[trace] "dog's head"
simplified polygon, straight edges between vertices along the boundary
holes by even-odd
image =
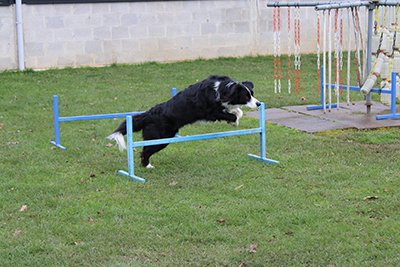
[[[226,84],[226,90],[223,91],[227,92],[223,95],[221,95],[221,101],[225,104],[231,106],[246,106],[250,108],[257,108],[262,104],[253,96],[253,92],[254,84],[250,81],[245,81],[241,83],[239,82],[233,81]]]

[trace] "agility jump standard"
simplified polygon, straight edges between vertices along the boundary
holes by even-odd
[[[86,120],[105,119],[125,117],[131,115],[139,114],[144,112],[137,112],[117,113],[111,114],[89,115],[79,116],[63,117],[59,117],[59,113],[58,96],[54,94],[53,99],[53,103],[54,121],[55,137],[55,141],[50,141],[50,143],[61,149],[66,150],[66,148],[60,144],[60,129],[59,124],[60,122],[77,121]],[[172,97],[176,95],[177,91],[176,88],[172,88]]]
[[[175,143],[191,141],[210,139],[242,135],[255,134],[260,133],[260,156],[248,154],[248,157],[264,162],[271,164],[279,164],[280,162],[266,158],[266,143],[265,120],[265,108],[264,103],[261,103],[259,110],[259,119],[260,127],[252,129],[242,130],[214,133],[181,137],[168,138],[151,140],[133,142],[132,120],[132,116],[126,116],[127,124],[127,142],[128,172],[121,170],[117,172],[121,175],[126,176],[136,181],[141,182],[145,182],[145,179],[139,177],[135,175],[134,170],[134,155],[133,148],[138,147],[155,145]]]

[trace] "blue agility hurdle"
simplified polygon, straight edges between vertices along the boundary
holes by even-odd
[[[181,137],[177,137],[160,139],[141,141],[133,142],[132,120],[132,116],[127,116],[127,150],[128,172],[121,170],[117,172],[121,175],[126,176],[136,181],[141,182],[145,182],[145,179],[139,177],[135,175],[134,170],[134,157],[133,148],[145,146],[149,146],[154,145],[175,143],[192,141],[218,138],[241,135],[255,134],[260,133],[260,156],[248,154],[248,157],[256,159],[260,161],[265,162],[271,164],[279,164],[279,161],[273,160],[266,158],[266,143],[265,120],[265,107],[263,102],[261,105],[259,108],[259,118],[260,126],[259,128],[242,130],[214,133]]]
[[[111,114],[89,115],[79,116],[63,117],[59,117],[59,113],[58,96],[54,94],[53,99],[54,124],[55,136],[55,141],[50,141],[50,143],[59,148],[63,150],[66,150],[66,148],[60,144],[60,130],[59,123],[61,122],[76,121],[89,120],[104,119],[117,118],[131,116],[137,114],[144,113],[142,112],[137,112],[117,113]],[[172,97],[176,95],[177,91],[176,88],[172,88]]]

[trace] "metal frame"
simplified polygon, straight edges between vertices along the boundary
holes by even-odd
[[[128,172],[121,170],[117,172],[121,175],[126,176],[136,181],[141,182],[145,182],[145,179],[142,178],[135,175],[134,170],[134,157],[133,148],[145,146],[149,146],[154,145],[175,143],[192,141],[210,139],[218,138],[241,135],[255,134],[260,133],[260,156],[249,154],[248,153],[248,157],[256,159],[260,161],[265,162],[271,164],[279,164],[279,161],[273,160],[266,158],[266,143],[265,120],[265,106],[262,102],[259,108],[259,118],[260,126],[259,128],[242,130],[214,133],[190,136],[169,138],[141,141],[133,142],[132,120],[132,116],[127,116],[127,150]]]

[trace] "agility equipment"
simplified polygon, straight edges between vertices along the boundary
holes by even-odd
[[[144,112],[135,112],[117,113],[109,114],[87,115],[80,116],[60,117],[59,115],[59,111],[58,96],[54,94],[53,99],[53,107],[54,121],[55,141],[51,141],[49,142],[58,148],[65,150],[67,149],[65,147],[61,145],[60,140],[60,125],[59,127],[60,122],[77,121],[88,120],[107,119],[125,117],[131,115],[139,114]],[[172,88],[172,97],[176,95],[177,91],[176,88]]]
[[[136,181],[141,182],[145,182],[146,180],[142,178],[135,175],[134,160],[134,148],[138,147],[155,145],[176,143],[183,142],[218,138],[242,135],[255,134],[260,134],[260,156],[249,154],[248,153],[248,157],[267,163],[272,164],[278,164],[281,162],[266,158],[266,147],[265,112],[265,106],[262,102],[259,108],[259,123],[260,127],[252,129],[213,133],[197,135],[180,137],[157,139],[153,140],[139,141],[133,142],[132,120],[132,116],[126,116],[127,126],[127,150],[128,172],[123,170],[117,171],[121,175],[126,176]]]
[[[302,7],[313,7],[318,12],[317,21],[317,70],[320,81],[321,105],[307,107],[307,109],[321,109],[330,111],[334,107],[339,107],[339,97],[343,89],[347,90],[346,103],[350,105],[350,90],[362,92],[365,96],[366,102],[367,114],[370,114],[372,102],[370,93],[380,93],[382,100],[387,94],[391,94],[390,101],[392,103],[392,98],[396,93],[390,89],[394,86],[390,75],[391,71],[400,72],[400,52],[399,54],[400,43],[396,37],[398,31],[398,8],[400,1],[388,1],[359,1],[337,2],[288,2],[282,3],[278,2],[268,3],[267,7],[295,7],[296,10]],[[343,13],[347,13],[348,21],[347,25],[348,31],[347,86],[343,86]],[[350,24],[352,24],[354,35],[356,67],[358,86],[350,86],[350,73],[351,31]],[[361,32],[359,11],[360,7],[365,7],[367,15],[367,43],[364,63],[365,67],[363,73],[362,64],[361,51],[364,51],[363,36]],[[335,61],[335,77],[333,85],[331,81],[332,69],[331,63],[332,43],[331,37],[332,33],[332,17],[331,10],[335,11],[334,21]],[[395,14],[395,23],[390,27],[385,27],[387,10],[389,6],[397,6]],[[323,29],[323,62],[321,67],[319,62],[320,58],[320,14],[322,11]],[[375,19],[375,37],[373,33],[374,9],[376,18],[380,15],[378,13],[381,6],[385,6],[384,19],[380,28],[378,19]],[[380,89],[372,89],[379,74],[383,81]],[[295,13],[295,44],[297,43],[298,25],[296,20],[299,16]],[[331,90],[334,89],[337,97],[337,104],[332,104]],[[376,50],[371,47],[379,44],[379,49]],[[326,54],[328,51],[328,64],[326,64]],[[373,56],[375,56],[375,61],[374,66],[372,66]],[[364,78],[364,73],[368,75],[368,79]],[[380,31],[380,38],[376,37]],[[328,38],[328,50],[326,44]],[[297,63],[295,58],[295,68]]]

